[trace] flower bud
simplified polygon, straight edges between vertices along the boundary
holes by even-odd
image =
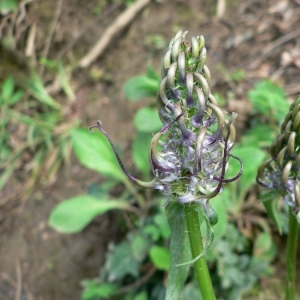
[[[235,180],[241,176],[242,170],[242,162],[230,153],[234,143],[236,134],[233,122],[237,115],[233,113],[229,119],[218,106],[217,102],[210,89],[211,74],[205,63],[207,57],[204,36],[193,37],[190,42],[186,40],[187,33],[179,31],[172,40],[162,62],[162,79],[156,102],[160,118],[164,125],[163,131],[153,136],[151,145],[150,158],[153,173],[157,179],[156,188],[163,191],[168,198],[178,199],[179,203],[200,202],[203,206],[210,199],[218,194],[222,189],[222,184]],[[228,166],[229,156],[240,161],[241,169],[238,175],[228,180],[224,179],[225,173]]]
[[[300,144],[300,97],[298,97],[295,102],[291,104],[289,111],[286,116],[284,121],[281,126],[280,134],[270,148],[269,151],[271,158],[262,163],[258,171],[257,182],[264,186],[277,191],[279,193],[284,197],[284,201],[292,208],[295,214],[299,214],[300,204]]]
[[[234,113],[228,117],[218,106],[217,102],[210,89],[211,73],[206,65],[207,53],[203,36],[193,37],[190,42],[186,40],[187,32],[179,31],[169,44],[169,48],[162,61],[161,70],[162,78],[156,101],[159,115],[164,127],[152,137],[149,156],[154,179],[150,182],[143,182],[130,175],[123,165],[114,145],[107,134],[103,129],[100,122],[90,128],[99,128],[108,139],[123,170],[128,177],[141,186],[147,188],[155,188],[162,191],[167,198],[167,205],[171,198],[182,203],[199,202],[209,217],[209,221],[214,225],[217,221],[217,217],[207,200],[216,196],[222,189],[224,183],[232,182],[241,176],[243,169],[243,165],[240,159],[231,154],[236,135],[235,128],[233,122],[238,115]],[[230,157],[238,160],[241,166],[239,173],[231,179],[225,179],[225,172],[228,167]]]

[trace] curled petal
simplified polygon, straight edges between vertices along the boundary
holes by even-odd
[[[174,99],[174,100],[178,100],[179,99],[181,95],[181,91],[177,89],[177,88],[175,85],[176,74],[177,68],[177,62],[174,62],[170,67],[167,76],[167,85],[170,93]]]
[[[186,99],[187,107],[192,107],[194,105],[193,92],[194,83],[193,81],[193,77],[192,73],[188,73],[186,77],[186,83],[187,97]]]
[[[180,84],[183,85],[185,83],[186,79],[186,72],[186,60],[185,56],[184,51],[180,51],[178,57],[178,66],[179,72]]]
[[[93,133],[93,129],[96,128],[100,130],[106,137],[110,144],[113,150],[119,164],[121,168],[125,174],[129,179],[133,181],[137,184],[144,188],[153,188],[155,185],[156,181],[155,177],[152,181],[148,182],[146,182],[139,180],[130,174],[125,167],[120,157],[114,144],[108,135],[104,130],[102,127],[102,123],[101,121],[97,121],[97,124],[89,127],[90,132]]]
[[[205,96],[205,100],[206,98],[207,100],[210,93],[210,90],[209,85],[207,81],[204,76],[198,73],[195,73],[193,74],[202,89]]]

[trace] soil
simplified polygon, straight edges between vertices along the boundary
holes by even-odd
[[[88,127],[101,118],[112,139],[118,143],[128,157],[128,167],[131,167],[130,151],[135,131],[133,121],[133,117],[138,108],[153,100],[149,99],[142,103],[129,103],[125,98],[123,91],[124,82],[134,76],[145,73],[149,62],[158,72],[162,56],[169,41],[178,30],[189,30],[189,37],[201,34],[205,36],[208,53],[208,65],[212,75],[211,91],[220,94],[227,100],[225,110],[236,111],[239,115],[237,126],[239,136],[247,129],[251,116],[251,107],[247,99],[247,92],[255,83],[264,78],[271,78],[283,86],[289,98],[293,100],[300,91],[299,81],[300,71],[300,2],[296,0],[292,1],[258,1],[254,0],[242,1],[227,1],[223,12],[221,8],[217,16],[217,4],[225,1],[165,0],[160,3],[153,1],[140,13],[113,39],[100,57],[87,69],[75,69],[71,82],[76,92],[76,102],[80,108],[78,113],[84,127]],[[71,167],[68,171],[64,169],[60,170],[54,183],[45,187],[37,187],[33,195],[25,202],[20,198],[1,207],[0,230],[0,299],[45,300],[80,299],[81,288],[80,281],[98,276],[108,244],[120,238],[120,233],[114,221],[120,217],[115,213],[110,213],[97,219],[81,233],[73,235],[60,235],[47,226],[47,220],[51,211],[57,203],[67,198],[85,193],[90,185],[95,182],[100,182],[104,179],[100,174],[84,169],[73,156]],[[107,3],[102,8],[103,18],[98,21],[76,41],[73,47],[61,57],[67,62],[77,61],[86,54],[103,33],[105,28],[127,7],[122,3],[107,14],[104,14],[117,4],[111,1],[63,0],[62,5],[62,12],[58,19],[58,28],[54,33],[48,57],[56,60],[58,53],[84,28],[97,18],[103,2]],[[39,1],[35,0],[28,6],[27,15],[23,25],[37,22],[39,31],[36,47],[37,51],[42,48],[42,43],[50,32],[57,5],[56,1],[48,0]],[[1,81],[10,73],[16,74],[25,68],[22,62],[15,61],[15,56],[0,47],[1,61]],[[239,70],[245,70],[245,76],[237,82],[231,79],[230,75]],[[166,47],[161,48],[153,42],[154,35],[160,35],[166,43]],[[96,80],[91,77],[91,71],[100,72],[101,76]],[[55,94],[63,103],[63,99],[59,93]]]

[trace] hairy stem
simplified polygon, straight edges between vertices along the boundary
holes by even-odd
[[[286,260],[287,266],[286,289],[286,300],[294,300],[295,298],[295,291],[296,269],[296,259],[297,249],[298,235],[299,225],[293,213],[291,208],[289,208],[289,229],[287,247],[287,255]]]
[[[197,211],[195,208],[197,204],[185,204],[185,216],[187,224],[189,237],[191,248],[193,258],[197,257],[203,250],[202,237],[201,235],[200,224]],[[196,261],[194,265],[196,272],[200,289],[202,295],[202,299],[209,300],[216,300],[207,265],[205,255],[203,257]]]

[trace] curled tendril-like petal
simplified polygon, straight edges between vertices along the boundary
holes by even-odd
[[[142,181],[137,179],[128,172],[123,163],[120,157],[114,144],[107,133],[106,132],[102,127],[102,122],[99,120],[98,120],[96,125],[90,126],[89,129],[91,133],[93,133],[93,129],[96,128],[100,130],[106,137],[110,144],[113,150],[119,164],[121,168],[127,177],[134,182],[140,186],[144,188],[153,188],[156,184],[157,180],[155,177],[152,181],[146,182]]]

